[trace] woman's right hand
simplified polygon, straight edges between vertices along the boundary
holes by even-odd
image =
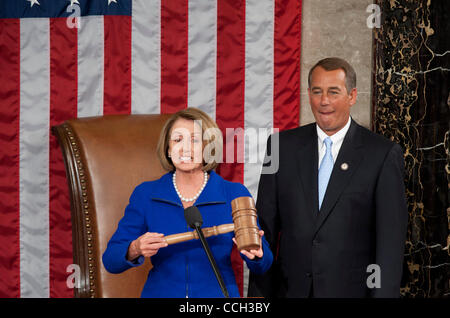
[[[160,248],[168,246],[168,245],[164,238],[164,234],[151,232],[147,232],[132,242],[129,247],[127,256],[128,260],[133,260],[142,255],[145,257],[149,257],[156,254]]]

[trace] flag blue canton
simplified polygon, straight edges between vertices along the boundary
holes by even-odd
[[[117,0],[113,1],[109,0],[80,0],[76,1],[66,0],[0,0],[0,18],[49,18],[66,17],[75,16],[72,14],[80,12],[79,16],[104,15],[126,15],[131,16],[132,4],[131,5],[132,0]]]

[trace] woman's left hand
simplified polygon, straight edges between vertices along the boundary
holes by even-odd
[[[248,258],[252,260],[256,257],[261,258],[263,257],[262,242],[262,236],[264,235],[264,231],[260,230],[259,232],[260,238],[260,248],[257,250],[252,250],[248,251],[244,250],[239,251]],[[234,237],[232,239],[235,244],[237,245],[237,243]]]

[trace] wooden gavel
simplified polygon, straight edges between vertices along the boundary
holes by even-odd
[[[259,229],[257,223],[257,216],[254,201],[252,197],[239,197],[231,201],[233,223],[224,224],[216,226],[201,229],[205,237],[214,236],[234,231],[237,244],[238,250],[247,250],[247,251],[260,248],[260,242]],[[164,237],[165,241],[170,245],[195,239],[200,239],[195,231],[181,233],[170,235]]]

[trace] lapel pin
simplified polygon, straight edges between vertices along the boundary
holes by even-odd
[[[345,170],[344,171],[348,170],[349,166],[347,163],[342,163],[341,166],[341,170]]]

